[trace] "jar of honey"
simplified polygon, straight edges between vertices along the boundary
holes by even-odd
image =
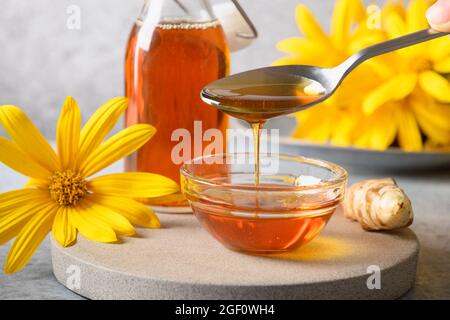
[[[125,66],[125,88],[129,103],[125,121],[127,126],[139,123],[147,123],[152,125],[158,130],[150,141],[134,154],[127,158],[125,166],[126,171],[152,172],[166,176],[176,181],[180,179],[179,167],[183,164],[172,157],[172,150],[180,142],[172,137],[176,129],[184,129],[191,133],[191,153],[187,159],[202,155],[193,153],[203,149],[193,146],[203,141],[194,141],[194,126],[196,121],[200,121],[203,132],[212,128],[221,130],[224,137],[228,121],[223,113],[205,104],[200,97],[200,92],[205,85],[229,74],[230,62],[229,50],[225,33],[208,0],[150,0],[145,2],[142,10],[132,29],[127,46]],[[154,207],[159,211],[174,212],[181,212],[190,210],[181,193],[160,198],[142,199],[143,202]],[[236,9],[242,10],[237,3]]]

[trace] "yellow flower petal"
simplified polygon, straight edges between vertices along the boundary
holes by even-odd
[[[158,218],[152,209],[131,199],[118,197],[114,196],[98,195],[95,194],[91,196],[92,201],[119,213],[129,220],[132,224],[144,227],[151,228],[160,228],[160,222]]]
[[[367,17],[367,14],[365,6],[362,0],[353,0],[351,1],[350,10],[352,11],[352,15],[354,19],[357,23],[364,24]]]
[[[416,119],[420,127],[428,138],[438,143],[442,144],[446,144],[450,143],[450,130],[445,129],[441,127],[435,125],[433,118],[429,117],[422,117],[418,116]]]
[[[370,30],[366,28],[359,28],[349,41],[347,45],[350,54],[352,54],[365,48],[387,40],[388,40],[386,33],[381,30]],[[395,61],[396,56],[392,53],[370,59],[366,61],[353,72],[357,72],[362,69],[366,70],[370,69],[371,72],[383,78],[383,80],[397,74],[397,70],[393,65],[393,60]],[[379,83],[380,79],[374,79],[369,75],[365,75],[361,72],[356,79],[360,82],[370,82],[370,80],[375,80]],[[364,77],[364,81],[361,81],[362,77]],[[352,73],[350,77],[354,74]],[[362,93],[366,91],[361,91]]]
[[[337,146],[347,146],[351,144],[351,137],[350,133],[352,128],[353,128],[353,119],[344,117],[341,117],[337,122],[337,124],[333,131],[331,139],[330,138],[331,143]]]
[[[16,171],[26,176],[37,178],[46,179],[51,175],[50,171],[42,166],[27,155],[12,142],[0,136],[0,162],[3,162],[7,166]]]
[[[402,36],[408,33],[408,28],[405,22],[401,16],[396,13],[392,13],[385,18],[384,25],[385,29],[389,39],[397,38]],[[406,57],[410,56],[411,52],[416,51],[411,46],[407,48],[401,49],[396,51],[395,54],[400,57],[400,61],[403,61]]]
[[[321,59],[322,55],[311,54],[310,52],[306,52],[301,55],[296,55],[279,58],[272,62],[272,66],[292,65],[299,64],[311,65],[315,65],[323,67],[332,67],[337,64],[333,62],[327,57]]]
[[[450,73],[450,56],[448,56],[448,57],[434,64],[434,70],[439,73]]]
[[[408,33],[408,26],[403,16],[395,12],[390,13],[392,14],[387,15],[384,21],[384,28],[387,34],[389,39],[400,37]],[[404,58],[414,55],[417,51],[417,46],[412,46],[414,47],[409,47],[398,50],[393,54],[401,57],[397,57],[400,62],[404,62]]]
[[[406,14],[407,28],[409,33],[410,33],[424,29],[428,27],[426,16],[426,12],[429,5],[423,0],[411,0],[407,9]]]
[[[25,219],[18,221],[13,224],[6,226],[4,226],[0,227],[0,245],[2,245],[8,242],[12,239],[17,236],[17,235],[31,217],[27,215],[27,219]]]
[[[18,107],[12,106],[0,106],[0,120],[9,136],[11,137],[21,150],[35,161],[41,166],[52,172],[56,171],[60,168],[58,159],[54,151],[39,131],[25,114]]]
[[[407,33],[407,27],[404,21],[401,16],[395,13],[391,13],[393,14],[388,15],[385,20],[384,27],[390,39],[391,38],[396,38],[401,36]]]
[[[60,207],[57,213],[53,222],[52,231],[52,235],[55,240],[63,247],[67,247],[75,243],[77,235],[77,231],[75,227],[69,222],[69,212],[68,214],[69,208],[67,207]]]
[[[92,217],[97,219],[110,226],[114,231],[127,236],[132,236],[136,234],[136,232],[134,228],[126,218],[119,213],[116,212],[110,208],[101,205],[94,201],[89,197],[84,200],[87,206],[91,209],[90,213]]]
[[[397,73],[397,72],[388,61],[386,63],[387,59],[386,58],[384,62],[382,59],[370,59],[365,62],[365,65],[371,68],[372,71],[384,79],[388,79],[394,77]],[[366,79],[364,82],[368,82]]]
[[[435,122],[438,126],[443,128],[444,129],[450,130],[450,105],[446,104],[441,104],[437,102],[430,104],[430,109],[426,112],[436,120]]]
[[[94,193],[112,195],[121,197],[142,198],[147,198],[158,197],[168,195],[179,191],[179,186],[171,179],[158,174],[138,172],[128,172],[124,173],[112,174],[97,177],[88,182],[88,188]]]
[[[390,101],[397,101],[402,99],[409,95],[414,89],[416,85],[417,79],[416,73],[404,73],[399,75],[384,83],[370,93],[365,99],[363,103],[363,109],[366,114],[371,114],[384,104]]]
[[[44,201],[44,200],[37,201],[34,198],[33,204],[28,204],[18,200],[18,204],[14,210],[4,215],[0,216],[0,245],[4,244],[16,236],[25,225],[33,216],[41,211],[46,209],[54,205],[48,199]]]
[[[293,37],[291,38],[284,39],[278,42],[276,46],[279,51],[295,55],[303,56],[306,55],[316,55],[318,52],[318,46],[312,42],[304,38]]]
[[[438,143],[446,144],[450,142],[450,107],[447,105],[442,105],[438,104],[433,101],[428,101],[431,99],[425,99],[413,98],[410,102],[412,108],[416,116],[417,122],[422,130],[428,138]]]
[[[371,144],[371,131],[369,126],[366,131],[355,131],[358,132],[358,133],[354,140],[353,146],[359,148],[370,148]]]
[[[97,110],[91,117],[82,129],[80,136],[79,155],[79,162],[83,162],[103,141],[109,133],[114,127],[118,120],[126,109],[128,105],[128,99],[122,97],[118,97],[108,101]]]
[[[83,203],[79,203],[76,208],[68,207],[69,223],[76,227],[76,228],[82,235],[91,240],[100,242],[104,242],[109,243],[118,241],[116,235],[113,229],[107,224],[92,216],[92,208]]]
[[[78,150],[81,117],[79,108],[75,100],[69,96],[65,100],[57,126],[56,137],[58,152],[63,170],[68,169],[75,169],[75,161],[77,156]]]
[[[393,120],[394,115],[390,106],[380,109],[370,118],[371,126],[371,134],[370,148],[377,150],[386,150],[393,142],[397,134],[397,122]]]
[[[420,94],[416,94],[412,96],[409,102],[414,111],[417,115],[417,118],[422,117],[428,118],[437,126],[450,131],[450,105],[446,104],[442,104],[438,102],[430,96],[424,93]]]
[[[155,134],[156,130],[154,127],[144,124],[139,124],[128,127],[113,136],[100,146],[87,157],[85,161],[80,164],[80,171],[84,177],[89,177],[102,169],[134,152],[142,146]]]
[[[10,191],[8,192],[0,193],[0,219],[4,215],[9,213],[20,208],[25,205],[39,199],[47,199],[49,194],[45,194],[43,191],[36,189],[28,188],[26,189],[22,189]]]
[[[365,126],[363,125],[367,123],[366,119],[369,117],[365,116],[364,116],[356,123],[354,125],[353,129],[352,129],[350,134],[351,144],[353,147],[360,147],[362,148],[369,147],[370,143],[370,139],[367,137],[367,130],[368,132],[370,128],[369,126]],[[364,144],[362,146],[361,141],[364,140]]]
[[[332,18],[331,27],[331,32],[334,45],[338,48],[345,51],[347,47],[352,25],[353,22],[363,18],[365,16],[364,12],[364,8],[360,0],[338,0],[335,5]]]
[[[305,37],[309,39],[313,39],[319,43],[325,46],[331,47],[331,43],[329,38],[306,6],[300,3],[296,8],[296,20],[301,32],[305,35]]]
[[[442,37],[429,41],[426,42],[427,53],[433,62],[438,62],[446,58],[450,55],[450,37],[448,36],[444,36],[446,37]]]
[[[403,3],[403,1],[399,1],[393,0],[395,1],[387,1],[385,5],[383,6],[382,11],[382,20],[384,20],[390,15],[394,14],[398,15],[403,19],[405,19],[405,9]]]
[[[369,30],[365,28],[360,28],[346,45],[349,46],[351,53],[355,53],[360,50],[386,40],[387,39],[385,33],[380,30]]]
[[[33,216],[27,223],[19,233],[10,250],[7,256],[4,270],[6,274],[14,273],[20,270],[28,263],[37,248],[44,239],[51,229],[53,219],[57,208],[53,203],[46,208]]]
[[[274,66],[291,65],[296,64],[300,64],[301,58],[298,56],[290,56],[286,57],[283,57],[275,60],[272,64]]]
[[[347,111],[342,114],[337,120],[336,125],[333,131],[331,139],[331,143],[338,146],[349,146],[352,142],[352,132],[355,126],[360,120],[360,116],[355,113],[357,112]]]
[[[366,65],[362,65],[355,70],[348,76],[337,90],[325,103],[333,106],[336,108],[347,109],[353,106],[352,110],[359,110],[366,95],[358,94],[364,92],[367,93],[377,88],[381,80],[377,75],[373,73],[371,68]],[[360,80],[364,78],[364,81]]]
[[[329,116],[329,112],[335,114],[330,108],[326,108],[325,104],[322,104],[315,107],[314,114],[313,116],[309,117],[298,127],[294,133],[294,137],[300,139],[306,139],[311,141],[316,142],[322,143],[327,142],[330,137],[335,125],[334,118]],[[322,119],[319,122],[318,119]]]
[[[48,182],[49,182],[48,178],[46,179],[29,178],[24,187],[26,188],[39,186],[40,187],[44,188],[48,188]]]
[[[419,79],[419,83],[423,90],[439,101],[446,103],[450,103],[450,84],[446,78],[432,71],[425,71],[420,74]]]
[[[395,119],[398,125],[398,136],[399,144],[402,149],[406,151],[421,151],[423,147],[422,140],[419,128],[415,117],[412,111],[408,106],[403,106],[403,105],[396,108],[395,115]]]

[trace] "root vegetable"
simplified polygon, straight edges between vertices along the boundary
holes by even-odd
[[[351,186],[347,191],[344,201],[344,215],[348,218],[358,221],[365,230],[391,230],[409,226],[413,221],[413,212],[410,200],[403,190],[399,188],[394,179],[390,178],[385,179],[369,180],[362,181]]]

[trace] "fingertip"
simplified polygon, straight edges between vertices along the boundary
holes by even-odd
[[[450,0],[439,0],[434,4],[427,10],[426,15],[428,21],[433,28],[437,27],[441,28],[449,24],[450,22]]]

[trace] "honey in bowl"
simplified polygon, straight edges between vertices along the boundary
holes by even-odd
[[[184,165],[181,170],[183,191],[190,203],[196,217],[209,233],[228,248],[249,253],[272,253],[290,250],[306,244],[319,234],[325,226],[343,197],[346,180],[346,172],[342,168],[327,162],[299,157],[259,154],[263,163],[270,161],[279,161],[279,166],[272,172],[266,171],[266,167],[262,165],[259,185],[254,184],[254,173],[251,154],[229,154],[194,160]],[[246,164],[239,160],[241,156],[250,159]],[[307,172],[308,176],[299,174]],[[215,164],[209,164],[214,160]]]
[[[212,235],[229,248],[242,251],[261,252],[283,251],[303,245],[309,242],[323,229],[337,206],[337,201],[329,201],[322,206],[312,205],[308,208],[306,203],[298,206],[288,202],[299,200],[285,194],[276,194],[276,189],[281,185],[265,184],[260,184],[261,189],[255,193],[253,198],[243,194],[235,193],[231,190],[227,193],[226,188],[219,194],[214,195],[214,190],[210,190],[202,194],[203,204],[195,206],[196,215],[200,222],[209,230]],[[221,195],[223,200],[230,202],[228,208],[218,206],[213,199],[217,200]],[[224,199],[224,195],[229,195],[232,199]],[[246,185],[237,185],[244,188]],[[287,196],[283,199],[279,198]]]

